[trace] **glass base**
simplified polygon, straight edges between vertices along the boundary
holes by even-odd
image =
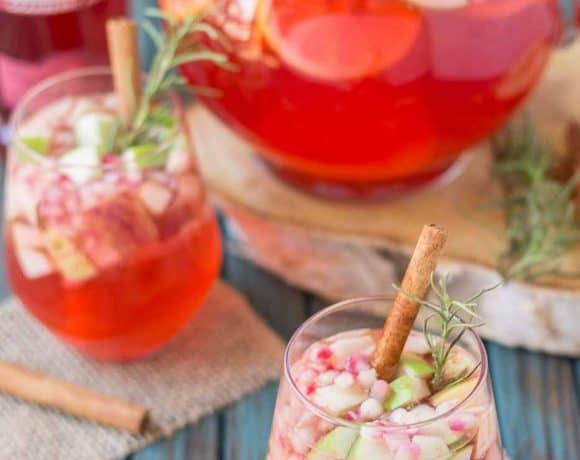
[[[370,201],[401,198],[409,194],[426,188],[445,185],[457,178],[463,171],[470,155],[464,155],[453,161],[441,165],[431,172],[399,180],[348,181],[341,182],[330,181],[314,176],[286,168],[277,164],[270,162],[261,155],[259,156],[267,168],[286,183],[301,191],[326,199],[339,200]]]

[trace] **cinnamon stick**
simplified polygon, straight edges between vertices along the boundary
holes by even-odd
[[[580,122],[576,121],[572,121],[568,126],[566,134],[566,138],[567,152],[571,162],[572,167],[571,170],[571,177],[575,174],[580,175]],[[579,220],[580,218],[580,180],[576,186],[575,194],[576,204],[576,215]]]
[[[6,361],[0,361],[0,391],[13,397],[53,408],[71,415],[135,434],[141,433],[145,426],[149,411],[144,407],[107,396],[90,389],[82,387],[35,372]]]
[[[380,378],[389,381],[395,376],[403,348],[410,333],[420,307],[419,303],[411,299],[402,292],[398,292],[387,318],[373,358],[373,364]],[[423,229],[403,279],[401,287],[404,292],[414,295],[417,299],[423,299],[427,294],[430,284],[431,273],[436,269],[437,260],[447,240],[447,231],[435,225],[426,225]]]
[[[113,76],[113,81],[119,107],[119,111],[121,118],[126,124],[130,124],[138,104],[141,94],[140,65],[139,60],[138,49],[137,30],[135,22],[126,18],[115,18],[107,21],[107,35],[109,55]]]

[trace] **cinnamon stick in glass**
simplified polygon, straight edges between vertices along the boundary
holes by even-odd
[[[373,358],[373,365],[379,377],[390,382],[395,376],[403,348],[409,335],[420,308],[419,303],[401,292],[398,292],[387,318]],[[419,299],[424,299],[429,289],[431,275],[436,267],[438,258],[447,240],[447,231],[435,225],[426,225],[423,229],[403,279],[401,287],[402,291],[411,294]]]
[[[129,125],[132,120],[139,102],[141,94],[141,79],[138,46],[137,30],[135,22],[126,18],[115,18],[107,21],[107,36],[109,55],[113,76],[113,81],[118,103],[119,113],[121,118],[125,124]]]
[[[71,415],[135,434],[141,433],[145,427],[148,415],[148,411],[145,407],[117,399],[97,392],[93,390],[35,372],[6,361],[0,361],[0,392],[23,400],[52,408]]]

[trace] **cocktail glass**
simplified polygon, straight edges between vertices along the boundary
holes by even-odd
[[[417,321],[405,347],[403,358],[410,360],[402,367],[400,382],[414,382],[408,389],[402,384],[381,385],[365,363],[373,348],[367,345],[374,343],[380,334],[386,314],[392,304],[392,299],[385,297],[373,297],[345,301],[323,310],[305,322],[296,332],[287,346],[269,446],[268,460],[444,460],[502,460],[503,456],[485,348],[479,337],[471,329],[462,336],[451,365],[456,369],[468,363],[476,370],[464,380],[433,393],[425,389],[426,379],[414,378],[424,372],[420,359],[428,354],[428,348],[423,336],[422,321]],[[424,392],[414,398],[414,391]]]
[[[14,112],[6,178],[6,261],[11,288],[31,314],[61,339],[89,356],[102,359],[122,360],[139,357],[155,351],[181,331],[205,299],[218,273],[221,259],[221,246],[217,223],[197,168],[180,99],[173,93],[162,103],[171,113],[172,134],[165,145],[150,145],[117,156],[114,145],[101,145],[115,127],[116,105],[109,68],[89,68],[58,75],[39,84],[26,95]]]

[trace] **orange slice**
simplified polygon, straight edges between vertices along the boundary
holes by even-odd
[[[314,8],[307,12],[299,11],[292,17],[291,9],[287,7],[277,12],[271,0],[262,0],[258,2],[257,17],[257,26],[268,45],[279,57],[281,61],[296,71],[315,79],[326,81],[336,81],[360,79],[377,73],[403,59],[413,46],[420,32],[422,24],[421,18],[417,12],[398,4],[386,5],[380,13],[357,12],[347,8],[331,11]]]

